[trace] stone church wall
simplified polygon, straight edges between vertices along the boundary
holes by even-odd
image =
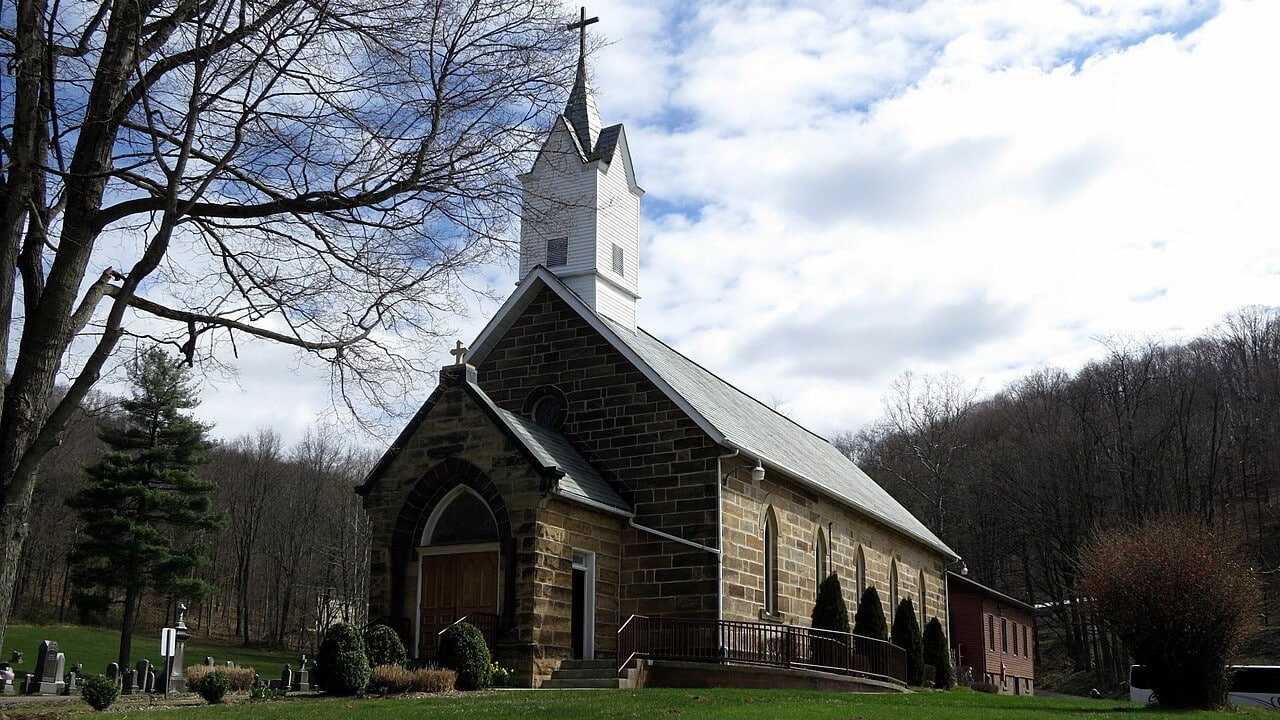
[[[725,461],[724,470],[728,476],[723,493],[724,515],[724,568],[725,620],[760,621],[765,604],[764,571],[764,518],[768,507],[774,510],[778,532],[777,549],[778,621],[808,626],[816,597],[818,581],[816,545],[819,529],[825,536],[830,557],[826,570],[838,573],[851,621],[862,591],[857,585],[857,554],[860,546],[865,557],[865,581],[878,589],[887,620],[891,618],[889,582],[891,562],[897,561],[898,599],[911,598],[921,619],[920,583],[923,570],[925,605],[923,623],[935,615],[945,621],[944,560],[937,553],[840,504],[769,471],[762,482],[752,482],[750,469],[755,463],[741,458]]]
[[[716,466],[719,449],[686,415],[592,327],[550,291],[541,292],[478,366],[479,383],[496,403],[513,412],[522,412],[531,394],[541,386],[554,386],[564,394],[569,411],[561,432],[636,511],[635,522],[705,546],[717,546]],[[714,554],[628,527],[623,533],[619,620],[638,614],[716,617],[718,561]]]

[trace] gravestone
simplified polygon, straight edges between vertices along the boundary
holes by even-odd
[[[118,662],[112,662],[107,666],[106,673],[106,677],[114,682],[119,689],[122,679]]]
[[[296,691],[308,691],[310,688],[307,667],[307,656],[303,654],[300,660],[300,665],[298,670],[294,675],[294,679],[292,689]]]
[[[74,694],[79,691],[78,682],[79,675],[73,670],[66,675],[66,681],[63,694],[68,695]]]
[[[280,683],[280,688],[286,690],[293,688],[293,672],[290,664],[286,663],[281,674]]]
[[[149,668],[146,677],[145,692],[150,693],[157,692],[156,685],[157,679],[157,675],[154,668]]]
[[[190,637],[184,618],[187,607],[179,602],[177,606],[177,619],[174,626],[175,634],[175,640],[172,658],[164,658],[165,663],[158,671],[160,675],[157,679],[155,691],[164,693],[175,692],[185,692],[187,688],[185,673],[185,644]],[[205,657],[206,666],[212,666],[214,660],[210,657]]]
[[[130,695],[134,693],[135,689],[135,670],[125,670],[124,673],[123,685],[121,693],[125,695]]]
[[[15,690],[13,680],[16,676],[16,672],[12,668],[11,664],[7,662],[0,662],[0,694],[14,694]]]
[[[134,675],[134,687],[136,692],[150,692],[150,688],[146,687],[151,669],[151,664],[149,660],[143,659],[136,663]]]
[[[214,659],[210,656],[206,656],[204,663],[205,667],[214,667]]]
[[[30,675],[23,691],[27,694],[38,694],[45,695],[57,693],[60,678],[57,673],[58,651],[58,642],[46,640],[40,645],[34,674]]]
[[[65,694],[65,665],[66,663],[65,654],[58,652],[56,656],[54,675],[56,681],[55,694]]]

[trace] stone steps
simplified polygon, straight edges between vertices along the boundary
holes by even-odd
[[[541,687],[545,689],[596,688],[616,688],[620,687],[617,669],[613,659],[598,659],[596,660],[565,660],[550,678],[542,683]]]

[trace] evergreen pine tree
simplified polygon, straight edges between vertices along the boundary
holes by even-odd
[[[950,654],[945,634],[938,618],[934,617],[929,620],[923,633],[923,660],[925,664],[932,665],[935,669],[935,687],[942,689],[949,689],[955,684],[950,659]]]
[[[899,604],[895,613],[890,642],[906,650],[907,666],[907,680],[909,685],[918,686],[923,683],[923,644],[921,630],[915,614],[911,599],[903,599]]]
[[[204,462],[207,428],[181,411],[199,404],[187,369],[156,348],[141,352],[126,368],[135,393],[120,403],[124,417],[100,427],[99,434],[109,448],[96,463],[86,469],[86,484],[66,502],[78,512],[84,523],[71,555],[71,578],[79,603],[104,606],[108,600],[123,604],[118,661],[122,667],[129,667],[132,635],[142,601],[149,590],[170,598],[194,598],[209,593],[209,584],[192,576],[195,569],[208,562],[201,549],[202,534],[221,528],[223,519],[211,510],[210,494],[215,484],[197,477],[192,469]]]
[[[855,616],[853,634],[880,640],[888,640],[888,629],[880,599],[877,590],[872,586],[868,586],[861,597]]]
[[[830,576],[823,581],[819,588],[811,618],[811,626],[815,629],[831,630],[846,633],[850,632],[849,616],[837,574],[833,572]]]

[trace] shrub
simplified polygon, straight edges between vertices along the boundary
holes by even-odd
[[[247,692],[252,689],[254,680],[257,673],[253,667],[231,667],[195,665],[186,668],[185,675],[189,687],[194,689],[195,684],[208,674],[215,671],[225,674],[229,681],[229,692]]]
[[[891,636],[891,641],[906,651],[907,669],[907,683],[912,686],[920,686],[923,682],[923,645],[921,631],[910,599],[903,599],[899,604],[895,614]]]
[[[371,673],[362,638],[357,628],[349,623],[336,623],[328,629],[319,649],[316,676],[322,688],[329,694],[342,695],[351,695],[365,688],[369,682]]]
[[[377,688],[386,687],[389,692],[403,693],[412,692],[423,692],[434,693],[452,690],[456,684],[457,673],[451,670],[436,668],[425,668],[410,670],[398,665],[381,665],[372,669],[371,687]]]
[[[230,687],[231,682],[227,673],[222,669],[215,668],[205,673],[196,682],[191,684],[190,688],[197,693],[209,704],[217,704],[221,702]]]
[[[849,616],[837,574],[833,572],[820,584],[811,618],[812,628],[836,631],[844,633],[850,633]]]
[[[858,635],[881,640],[888,640],[888,629],[879,595],[873,586],[868,586],[860,599],[855,618],[853,632]]]
[[[468,623],[462,622],[449,627],[440,636],[438,659],[440,664],[457,672],[456,688],[462,690],[484,689],[489,687],[492,679],[490,665],[492,661],[485,639],[479,629]]]
[[[367,629],[363,638],[369,665],[373,667],[388,665],[403,665],[407,660],[407,653],[404,645],[399,636],[391,627],[381,624],[376,624]]]
[[[1260,605],[1260,590],[1255,574],[1240,562],[1236,545],[1193,517],[1168,516],[1100,535],[1081,552],[1080,590],[1092,599],[1097,616],[1125,643],[1136,662],[1147,666],[1158,704],[1176,708],[1214,708],[1224,705],[1229,682],[1226,666],[1253,628]]]
[[[938,618],[934,617],[929,620],[923,633],[923,646],[922,651],[924,664],[934,668],[934,686],[947,691],[954,686],[954,677],[950,661],[950,655],[946,637]]]
[[[493,661],[490,668],[491,672],[491,685],[495,687],[504,687],[508,685],[511,679],[511,671],[500,665],[497,661]]]
[[[105,711],[117,698],[119,689],[115,682],[103,675],[94,675],[86,678],[81,687],[81,695],[84,701],[97,711]]]

